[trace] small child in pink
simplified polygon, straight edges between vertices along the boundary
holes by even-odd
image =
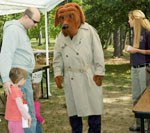
[[[45,121],[43,117],[41,116],[40,111],[40,104],[39,99],[41,95],[40,88],[38,83],[34,83],[32,84],[34,99],[34,105],[36,116],[37,121],[36,128],[36,133],[42,133],[41,123],[42,124],[44,124]]]
[[[21,85],[22,87],[25,83],[26,75],[26,71],[20,68],[12,68],[10,71],[10,72],[9,76],[12,82],[11,88],[11,92],[7,97],[6,106],[5,115],[5,119],[8,120],[8,127],[9,133],[24,133],[24,131],[22,125],[22,117],[24,117],[27,121],[28,119],[29,128],[31,124],[31,117],[27,111],[25,109],[23,105],[23,94],[20,88]]]

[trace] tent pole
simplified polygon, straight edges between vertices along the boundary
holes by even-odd
[[[47,13],[47,12],[45,9],[45,32],[46,46],[46,65],[49,65],[49,54],[48,41],[48,23],[47,16],[48,18]],[[47,69],[47,74],[48,88],[48,96],[51,96],[50,87],[50,76],[49,69]]]

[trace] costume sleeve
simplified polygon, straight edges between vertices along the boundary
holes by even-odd
[[[96,31],[91,25],[90,27],[91,34],[92,40],[93,56],[95,71],[95,75],[105,75],[105,66],[104,59],[104,55],[101,43],[99,36]]]
[[[40,103],[38,101],[34,102],[36,116],[37,121],[41,123],[45,120],[44,119],[41,115],[40,112]]]
[[[9,72],[11,68],[13,59],[14,57],[15,50],[17,49],[17,41],[18,35],[16,34],[18,34],[17,30],[15,30],[13,26],[8,26],[8,27],[4,29],[3,38],[2,46],[0,56],[0,64],[1,62],[0,69],[1,77],[3,82],[5,82],[10,81],[9,76]]]
[[[26,110],[24,106],[21,98],[19,97],[16,98],[16,103],[19,110],[22,116],[22,118],[23,116],[25,120],[26,118],[26,120],[30,118],[31,118],[31,117],[27,111]]]
[[[56,42],[54,49],[54,54],[53,63],[54,73],[54,77],[58,76],[63,75],[62,71],[63,73],[63,61],[61,51],[62,49],[59,44],[61,42],[57,37]]]

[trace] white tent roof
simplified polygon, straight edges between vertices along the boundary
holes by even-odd
[[[0,0],[0,15],[11,14],[22,12],[28,7],[34,7],[32,6],[39,8],[40,8],[41,11],[44,12],[46,11],[47,12],[54,8],[57,5],[63,1],[65,0]]]

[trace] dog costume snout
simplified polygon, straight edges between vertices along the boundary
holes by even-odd
[[[70,36],[71,38],[76,35],[81,24],[84,24],[85,20],[85,17],[83,12],[79,5],[75,3],[68,3],[64,5],[59,7],[56,11],[55,18],[55,26],[60,25],[62,29],[62,32],[64,36]]]
[[[62,29],[64,30],[69,28],[69,25],[68,24],[64,24],[63,26],[62,24]]]

